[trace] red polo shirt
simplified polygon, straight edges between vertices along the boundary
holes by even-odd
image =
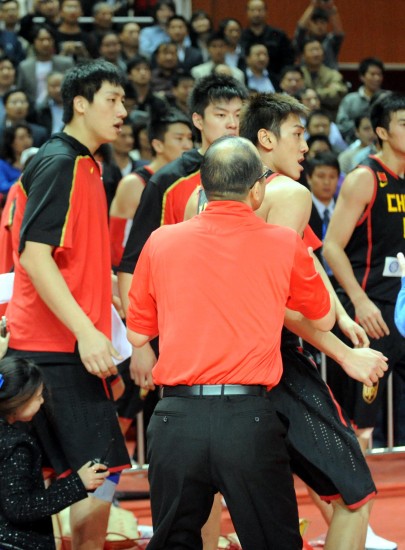
[[[330,303],[329,296],[300,237],[291,229],[267,224],[255,215],[249,206],[238,201],[210,202],[205,211],[187,222],[162,227],[155,231],[145,245],[137,265],[131,287],[127,325],[130,330],[150,336],[159,335],[160,356],[153,370],[153,380],[158,385],[199,384],[263,384],[270,388],[278,383],[282,370],[280,350],[280,336],[286,307],[300,311],[309,319],[319,319],[329,311]]]

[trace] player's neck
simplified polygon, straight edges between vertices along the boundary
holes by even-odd
[[[70,136],[74,138],[86,147],[87,147],[92,155],[99,148],[101,144],[84,129],[78,125],[73,122],[66,125],[63,132]]]
[[[405,173],[405,155],[398,152],[394,150],[389,146],[385,146],[376,156],[395,174],[404,179]]]

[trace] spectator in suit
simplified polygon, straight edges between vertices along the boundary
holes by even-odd
[[[283,67],[287,65],[291,65],[294,61],[295,53],[291,42],[284,31],[271,26],[266,23],[267,13],[266,4],[264,0],[248,0],[247,5],[247,9],[248,27],[242,31],[241,42],[242,47],[245,52],[247,51],[249,44],[260,42],[266,45],[269,55],[269,63],[268,70],[279,75]]]
[[[159,0],[156,4],[154,14],[155,24],[151,26],[143,28],[140,33],[139,49],[141,54],[150,58],[162,42],[163,43],[168,43],[170,39],[167,33],[167,22],[176,12],[175,3],[171,0]]]
[[[121,47],[121,58],[126,62],[127,62],[137,55],[139,54],[139,43],[140,27],[137,23],[132,21],[128,21],[120,27],[118,36],[120,41]]]
[[[33,145],[36,147],[40,147],[47,139],[47,132],[45,128],[39,125],[27,121],[29,110],[29,103],[26,93],[21,89],[17,88],[11,90],[4,95],[3,99],[5,110],[5,117],[3,122],[0,126],[0,136],[3,136],[4,129],[21,122],[26,122],[29,127],[30,127],[33,139]]]
[[[180,15],[174,15],[168,20],[167,27],[167,33],[172,43],[176,44],[177,48],[178,66],[181,69],[185,72],[190,72],[193,67],[203,63],[203,59],[201,51],[198,48],[192,47],[188,31],[188,24],[185,18]]]
[[[261,43],[250,43],[246,51],[246,55],[245,59],[246,63],[246,68],[244,72],[247,88],[261,93],[275,93],[278,89],[278,80],[275,74],[269,72],[267,68],[269,65],[269,54],[266,46]]]
[[[47,94],[46,79],[47,75],[52,71],[64,72],[75,64],[72,58],[65,56],[55,55],[55,46],[54,31],[48,26],[43,24],[34,26],[32,34],[34,51],[34,57],[30,57],[20,63],[18,69],[17,82],[17,86],[25,91],[30,102],[38,104],[43,101]]]
[[[136,110],[144,112],[149,115],[157,109],[160,110],[164,108],[165,100],[152,91],[151,81],[152,77],[152,73],[150,63],[146,57],[137,55],[127,63],[127,77],[136,93],[136,99],[137,105]],[[132,121],[134,121],[133,117],[129,115]]]
[[[309,224],[318,237],[323,241],[326,233],[329,222],[335,207],[335,196],[337,189],[340,171],[339,163],[336,156],[332,153],[328,152],[320,153],[307,160],[307,180],[312,196],[312,209]],[[323,257],[322,252],[318,248],[317,254],[333,284],[337,284],[334,280],[330,269]]]
[[[39,123],[46,128],[49,138],[52,133],[62,131],[64,124],[62,119],[63,111],[61,92],[61,86],[64,74],[57,72],[51,72],[47,78],[47,95],[43,102],[36,107],[34,111],[34,122]]]
[[[305,41],[303,46],[302,57],[302,68],[306,87],[314,89],[317,93],[320,99],[322,109],[326,110],[333,121],[335,120],[338,107],[341,100],[347,93],[348,89],[341,73],[334,69],[327,67],[324,63],[324,51],[321,43],[318,39],[310,38]]]
[[[207,44],[210,60],[193,68],[191,71],[192,76],[196,79],[202,78],[209,75],[214,72],[216,66],[219,65],[225,64],[226,45],[226,41],[223,34],[220,32],[214,32],[208,40]],[[245,83],[245,78],[243,72],[236,67],[230,67],[231,75],[242,83]]]

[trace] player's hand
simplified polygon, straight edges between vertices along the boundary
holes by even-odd
[[[106,336],[94,327],[91,327],[84,331],[77,337],[78,343],[78,348],[81,359],[87,371],[92,374],[101,378],[105,378],[118,373],[117,368],[113,362],[113,358],[119,360],[123,359]]]
[[[364,296],[355,303],[355,317],[358,322],[365,330],[368,336],[375,339],[378,339],[390,333],[389,329],[383,318],[380,309],[366,296]]]
[[[346,314],[343,315],[340,315],[337,321],[340,329],[346,337],[350,339],[354,347],[367,347],[371,344],[364,329],[357,323]]]
[[[153,382],[152,374],[152,370],[157,361],[155,353],[149,343],[139,348],[134,348],[131,358],[130,365],[130,376],[138,386],[146,390],[154,390],[155,386]]]
[[[354,349],[348,348],[346,353],[340,363],[345,372],[352,378],[370,387],[379,380],[378,379],[383,377],[388,368],[387,361],[388,360],[381,352],[368,348],[360,348]]]
[[[403,253],[401,252],[397,254],[397,258],[401,269],[401,277],[405,277],[405,257]]]
[[[101,486],[104,482],[105,478],[109,476],[109,472],[106,465],[100,464],[94,464],[90,461],[83,466],[77,472],[83,484],[87,490],[94,490]]]

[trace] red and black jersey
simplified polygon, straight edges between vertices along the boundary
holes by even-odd
[[[356,279],[371,300],[395,304],[396,298],[400,288],[400,276],[395,276],[396,261],[392,260],[400,250],[405,253],[405,180],[396,175],[378,158],[371,155],[363,165],[374,175],[374,191],[372,199],[357,224],[345,250],[353,269]]]
[[[23,251],[27,241],[53,246],[53,257],[74,298],[96,327],[110,339],[111,333],[111,268],[106,199],[98,165],[85,146],[67,134],[60,133],[54,135],[39,151],[22,175],[17,192],[16,208],[12,231],[14,250]],[[11,331],[10,347],[19,350],[74,353],[76,340],[73,334],[61,323],[40,298],[28,275],[21,266],[16,253],[14,294],[7,310]]]
[[[183,221],[185,207],[189,197],[199,182],[199,171],[203,156],[195,149],[186,152],[179,158],[168,164],[151,177],[142,195],[141,200],[135,215],[125,248],[124,254],[119,268],[121,272],[133,273],[140,254],[143,247],[152,232],[163,224],[170,224]],[[178,214],[182,210],[182,215]]]

